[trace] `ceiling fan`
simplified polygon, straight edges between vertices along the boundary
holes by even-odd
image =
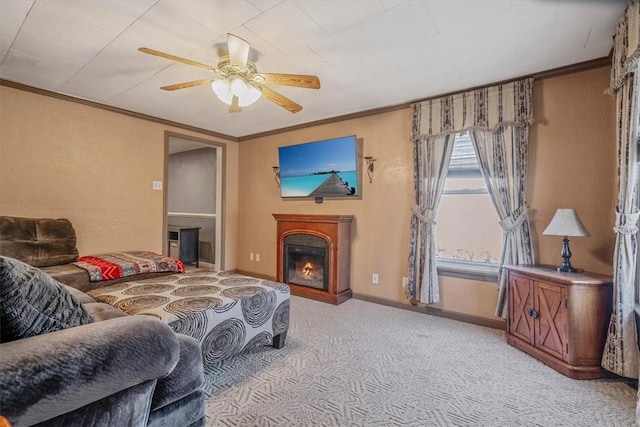
[[[214,92],[220,100],[229,106],[229,112],[240,112],[241,108],[252,104],[263,96],[292,113],[296,113],[302,110],[302,106],[266,86],[268,84],[316,89],[320,89],[320,82],[317,76],[308,75],[288,74],[260,73],[253,62],[249,58],[250,44],[244,40],[232,34],[227,34],[228,55],[220,56],[216,67],[144,47],[137,49],[141,52],[153,55],[207,70],[217,75],[217,77],[192,81],[161,87],[161,89],[169,91],[210,84]]]

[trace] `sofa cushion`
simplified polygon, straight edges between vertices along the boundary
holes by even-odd
[[[55,279],[59,282],[77,289],[83,292],[93,289],[90,282],[88,272],[70,263],[68,264],[51,266],[41,267],[42,271]]]
[[[85,303],[84,302],[83,306],[88,313],[89,313],[96,323],[97,322],[107,320],[120,317],[125,317],[130,316],[122,311],[110,305],[105,303],[95,302]]]
[[[69,219],[56,219],[42,218],[38,219],[17,217],[0,216],[0,254],[21,260],[31,265],[38,267],[65,264],[76,261],[79,255],[76,246],[76,233]]]
[[[74,297],[82,304],[84,305],[86,310],[86,304],[89,303],[94,303],[97,301],[85,293],[77,289],[67,285],[63,283],[61,283],[66,291],[68,292]]]
[[[97,282],[90,282],[89,273],[85,270],[72,264],[41,267],[41,270],[58,281],[64,284],[77,289],[83,292],[87,292],[105,286],[135,280],[142,280],[171,275],[174,272],[157,272],[136,274],[135,276],[126,276],[114,279]]]
[[[151,409],[156,410],[177,401],[190,394],[195,390],[201,389],[203,385],[204,375],[204,366],[202,360],[202,353],[199,342],[195,338],[180,334],[176,334],[180,345],[180,360],[172,372],[167,376],[158,380],[153,397]],[[189,422],[181,425],[188,425],[196,419]]]
[[[6,342],[91,323],[93,319],[78,300],[67,291],[64,286],[47,275],[40,270],[16,259],[0,256],[0,333],[0,342]]]

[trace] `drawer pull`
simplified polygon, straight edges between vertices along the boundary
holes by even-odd
[[[534,319],[538,318],[539,317],[539,313],[535,310],[533,309],[529,309],[528,314],[528,315]]]

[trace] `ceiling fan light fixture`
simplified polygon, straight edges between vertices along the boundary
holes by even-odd
[[[241,78],[237,77],[232,80],[227,78],[214,81],[212,84],[212,90],[221,101],[228,105],[232,105],[233,96],[238,96],[238,107],[246,107],[256,102],[261,96],[261,91],[254,86],[245,82]]]
[[[216,67],[145,47],[141,47],[137,50],[143,53],[167,59],[209,71],[217,77],[195,80],[161,87],[162,90],[172,91],[211,84],[212,90],[221,101],[230,107],[229,112],[239,112],[241,108],[253,104],[263,96],[270,101],[292,113],[297,113],[302,110],[301,106],[285,96],[270,88],[269,85],[276,85],[315,89],[320,89],[320,82],[317,76],[309,75],[270,73],[259,73],[254,62],[249,59],[250,46],[248,42],[232,34],[227,34],[227,40],[228,54],[220,56]]]
[[[248,106],[256,102],[260,98],[262,94],[260,90],[251,84],[247,84],[245,92],[243,96],[239,98],[239,106],[243,107]]]
[[[239,77],[237,77],[232,79],[230,84],[231,92],[231,93],[239,98],[244,97],[244,96],[247,91],[247,84]]]
[[[231,105],[233,96],[231,89],[231,84],[228,79],[221,79],[219,80],[215,80],[212,84],[212,90],[221,101],[228,105]]]

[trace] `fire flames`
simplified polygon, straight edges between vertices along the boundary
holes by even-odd
[[[309,279],[313,278],[313,265],[310,263],[312,262],[307,262],[303,268],[302,270],[305,279]]]

